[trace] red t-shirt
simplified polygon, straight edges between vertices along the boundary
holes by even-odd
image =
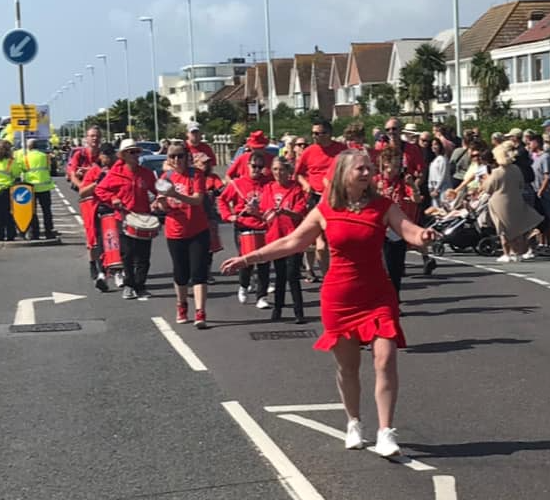
[[[218,175],[214,173],[211,173],[206,176],[206,191],[209,192],[216,191],[220,191],[224,186],[224,184],[222,180]]]
[[[88,170],[84,177],[82,181],[81,187],[85,187],[97,181],[103,170],[99,165],[95,164]]]
[[[214,168],[217,164],[216,157],[211,147],[207,143],[201,142],[197,145],[193,145],[188,141],[186,141],[186,145],[189,150],[191,154],[203,153],[207,155],[211,160],[210,165]]]
[[[295,174],[296,176],[300,175],[306,177],[313,191],[318,193],[322,193],[324,189],[324,185],[323,180],[326,176],[330,168],[338,154],[347,149],[346,145],[336,141],[332,141],[328,147],[324,148],[317,144],[310,146],[305,150],[296,163]]]
[[[399,206],[404,213],[414,222],[416,219],[416,215],[418,210],[418,206],[413,200],[413,190],[410,186],[406,184],[404,180],[397,176],[392,179],[389,179],[382,175],[378,175],[374,178],[379,193],[384,197],[389,199]]]
[[[165,220],[165,234],[167,239],[185,239],[192,238],[208,228],[208,222],[207,215],[204,209],[204,204],[196,205],[190,205],[173,198],[168,198],[168,204],[170,208],[167,212]],[[196,193],[201,193],[206,196],[205,180],[203,172],[194,167],[192,177],[188,171],[181,173],[174,171],[164,173],[161,178],[165,179],[168,178],[174,185],[177,192],[181,194],[190,196]]]
[[[266,224],[262,218],[246,214],[247,205],[254,204],[260,207],[262,197],[263,189],[267,181],[263,176],[258,179],[253,179],[248,176],[244,176],[234,180],[229,183],[218,199],[218,206],[221,216],[224,221],[228,221],[233,214],[237,215],[238,217],[235,223],[236,227],[244,229],[255,229],[260,230],[266,228]]]
[[[227,176],[233,179],[241,177],[249,177],[249,159],[252,153],[250,151],[239,156],[235,161],[228,169],[226,173]],[[264,152],[264,157],[265,165],[262,171],[263,175],[270,180],[274,180],[273,179],[271,171],[271,167],[274,157],[271,153]]]
[[[157,192],[155,186],[156,179],[154,173],[146,168],[139,166],[133,172],[122,160],[118,160],[111,168],[107,174],[99,184],[95,187],[95,196],[102,202],[112,207],[112,200],[116,198],[120,199],[124,208],[129,211],[145,214],[150,214],[150,209],[149,192],[155,195]],[[117,212],[117,219],[122,220],[123,216],[120,212]]]
[[[81,148],[75,152],[71,159],[71,161],[67,168],[67,173],[69,174],[76,171],[80,168],[85,170],[89,170],[94,164],[98,163],[99,157],[99,153],[96,155],[92,155],[90,148]]]
[[[293,220],[289,215],[283,214],[274,215],[269,218],[269,212],[279,208],[286,209],[299,214],[303,218],[307,212],[305,196],[301,186],[297,183],[293,181],[287,186],[283,186],[274,181],[266,185],[263,190],[260,208],[267,218],[268,229],[265,242],[269,243],[290,234],[300,224],[301,220],[297,221]]]

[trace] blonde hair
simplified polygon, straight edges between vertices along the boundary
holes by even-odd
[[[509,165],[513,163],[515,159],[515,152],[513,144],[511,141],[504,141],[504,142],[495,147],[492,151],[495,161],[499,166],[505,166]]]
[[[354,161],[357,157],[369,157],[366,153],[357,149],[348,149],[340,153],[337,160],[334,176],[330,183],[329,200],[329,205],[334,209],[341,209],[346,207],[348,202],[348,196],[346,187],[346,180],[350,170],[353,167]],[[376,191],[374,186],[370,185],[365,191],[365,195],[372,198],[377,196]]]

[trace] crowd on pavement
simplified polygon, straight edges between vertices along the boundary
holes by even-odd
[[[532,259],[548,246],[550,229],[550,119],[543,123],[544,131],[513,129],[484,140],[477,129],[465,130],[460,138],[451,129],[435,123],[431,131],[419,131],[414,123],[403,124],[392,116],[382,129],[373,129],[371,142],[361,122],[349,124],[342,138],[334,139],[331,122],[320,120],[312,124],[311,139],[284,134],[279,144],[279,156],[267,152],[270,141],[260,129],[249,134],[244,151],[228,168],[223,179],[214,172],[217,162],[213,150],[202,139],[199,123],[189,123],[186,141],[162,142],[160,152],[167,155],[160,176],[140,164],[141,147],[132,139],[123,139],[117,146],[103,141],[99,127],[88,129],[84,144],[72,156],[65,173],[73,188],[79,192],[81,213],[85,228],[90,277],[99,291],[108,291],[110,275],[122,290],[122,299],[148,300],[147,279],[151,259],[152,239],[161,231],[160,216],[164,219],[164,233],[174,272],[176,323],[191,322],[187,287],[193,288],[195,327],[206,328],[207,285],[216,283],[211,270],[214,253],[223,249],[218,222],[232,224],[237,256],[224,262],[221,271],[240,275],[236,298],[244,306],[254,290],[257,309],[270,309],[272,322],[282,320],[287,285],[290,290],[296,324],[306,323],[301,281],[321,281],[321,313],[324,330],[314,347],[335,353],[338,386],[348,417],[346,448],[363,447],[359,407],[359,370],[361,345],[371,344],[376,381],[375,392],[379,422],[376,450],[386,457],[400,452],[392,424],[397,395],[397,348],[407,345],[400,323],[399,297],[407,250],[413,246],[423,255],[423,274],[430,275],[438,265],[428,250],[440,236],[436,222],[479,206],[487,206],[486,224],[491,226],[502,247],[501,263]],[[34,187],[35,197],[42,208],[46,238],[55,236],[52,220],[50,191],[54,188],[46,155],[35,149],[33,140],[28,140],[26,153],[13,152],[9,143],[0,140],[0,239],[14,240],[16,233],[10,210],[9,188],[20,178]],[[36,213],[30,231],[32,240],[40,237]],[[270,286],[270,267],[274,267],[274,288]],[[273,308],[268,297],[271,287],[274,293]]]

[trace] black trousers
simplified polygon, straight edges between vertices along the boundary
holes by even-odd
[[[144,289],[147,276],[150,266],[150,261],[152,240],[146,240],[131,238],[121,232],[120,235],[121,255],[125,274],[124,285],[132,287],[138,292]]]
[[[257,274],[257,286],[256,293],[257,299],[267,296],[267,292],[269,284],[269,278],[270,262],[260,264],[256,264]],[[245,288],[249,287],[254,266],[250,266],[239,270],[239,285]],[[235,227],[234,230],[234,238],[236,247],[239,254],[240,254],[240,238],[239,236],[241,231],[246,231],[246,229],[241,230]]]
[[[399,298],[399,295],[401,287],[401,282],[404,272],[407,248],[407,244],[404,240],[392,241],[386,238],[384,243],[383,252],[387,270],[390,278]]]
[[[16,233],[15,224],[11,213],[10,200],[10,192],[9,187],[0,191],[0,241],[5,239],[10,240],[14,240]]]
[[[293,302],[294,311],[296,316],[303,316],[303,302],[302,291],[300,281],[300,269],[303,255],[302,253],[275,260],[274,264],[276,276],[275,281],[275,310],[281,310],[284,304],[286,285],[288,282]]]
[[[174,281],[179,286],[203,284],[207,282],[208,273],[210,240],[210,233],[208,229],[191,238],[185,239],[167,239],[167,243],[173,264]]]
[[[51,192],[49,191],[38,193],[34,193],[35,205],[33,218],[31,222],[31,238],[39,238],[40,230],[37,212],[37,203],[39,203],[43,213],[43,219],[45,231],[47,235],[53,231],[53,221],[51,207]]]

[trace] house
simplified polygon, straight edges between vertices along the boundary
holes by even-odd
[[[289,84],[289,98],[293,103],[293,107],[296,114],[302,114],[310,109],[311,87],[311,71],[314,54],[296,54],[294,58],[293,65],[290,73]]]
[[[292,108],[293,100],[289,95],[289,89],[290,75],[293,67],[294,59],[290,58],[276,58],[271,60],[272,74],[272,107],[274,111],[279,104],[283,103]],[[269,109],[268,85],[267,74],[267,63],[261,63],[257,65],[258,72],[257,75],[257,86],[258,98],[265,109]]]
[[[510,45],[491,51],[492,60],[503,65],[506,71],[510,84],[510,89],[500,95],[503,100],[512,100],[512,106],[521,118],[538,118],[550,116],[550,14],[549,14],[511,42]]]
[[[397,88],[399,84],[401,69],[415,57],[415,49],[424,43],[432,42],[432,40],[428,38],[412,38],[410,39],[402,39],[394,41],[391,54],[387,79],[387,82]]]
[[[492,7],[477,20],[460,38],[460,63],[459,67],[462,92],[462,113],[467,118],[475,118],[475,112],[478,102],[478,88],[472,84],[470,76],[472,57],[478,52],[490,52],[507,47],[538,21],[550,13],[550,0],[519,0]],[[454,114],[456,110],[455,64],[454,57],[454,42],[444,51],[447,62],[447,69],[444,83],[451,86],[453,95],[453,101],[446,105],[438,105],[434,107],[434,114]],[[528,71],[526,67],[522,67],[520,79],[524,79],[524,73]]]
[[[340,92],[337,92],[337,99],[335,105],[335,116],[343,116],[340,112],[342,107],[348,114],[350,109],[349,106],[352,105],[352,115],[358,115],[360,110],[357,104],[357,97],[360,97],[366,87],[388,82],[387,81],[389,68],[393,47],[393,42],[382,42],[380,43],[352,43],[348,55],[346,65],[345,80]],[[335,82],[331,80],[330,84],[331,88],[335,88]],[[335,71],[332,76],[337,76]]]
[[[340,117],[353,116],[353,111],[354,105],[348,102],[347,93],[347,89],[345,86],[346,73],[348,54],[337,54],[332,57],[330,74],[329,79],[329,88],[334,94],[334,104],[332,117],[335,119]]]
[[[331,120],[334,112],[335,96],[334,92],[330,87],[331,77],[333,62],[335,58],[346,58],[347,54],[331,54],[317,53],[312,62],[310,90],[310,110],[318,110],[321,116],[326,119]]]

